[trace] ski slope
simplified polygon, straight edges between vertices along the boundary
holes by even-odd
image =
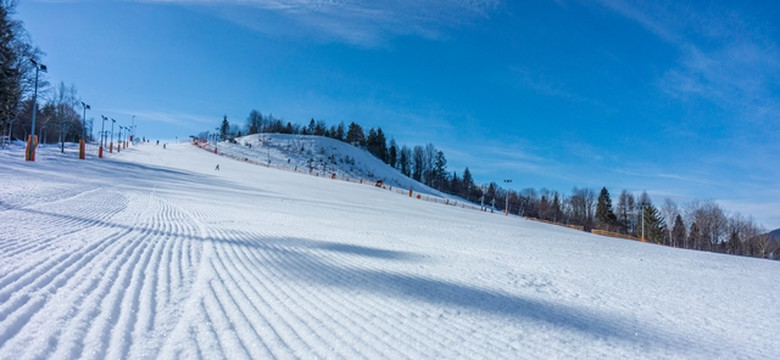
[[[780,262],[674,249],[599,236],[530,221],[422,201],[382,189],[228,160],[188,144],[142,144],[98,159],[77,160],[73,151],[63,155],[52,149],[41,149],[38,161],[26,164],[19,146],[0,152],[0,359],[267,359],[328,358],[414,359],[427,358],[470,359],[603,358],[778,359],[780,324]]]
[[[378,159],[367,151],[341,141],[321,136],[262,133],[237,138],[235,143],[224,141],[216,144],[219,153],[238,159],[242,159],[275,168],[323,176],[335,175],[338,179],[360,179],[373,183],[381,179],[385,185],[406,189],[411,189],[415,192],[444,197],[455,198],[411,179]]]

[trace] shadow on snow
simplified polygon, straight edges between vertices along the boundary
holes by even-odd
[[[402,299],[413,299],[437,306],[446,306],[516,319],[524,319],[591,336],[597,339],[610,339],[634,343],[644,347],[659,347],[666,348],[682,346],[673,340],[677,337],[667,330],[659,329],[650,324],[644,324],[635,319],[551,301],[530,298],[495,290],[414,275],[385,271],[342,266],[328,261],[327,252],[373,258],[383,261],[421,262],[424,257],[418,254],[357,245],[297,238],[271,238],[237,230],[225,232],[226,237],[204,237],[166,232],[104,221],[23,208],[13,210],[44,216],[60,217],[94,225],[125,229],[167,237],[180,238],[208,243],[245,247],[253,251],[274,253],[268,265],[284,269],[286,274],[295,281],[312,282],[327,286],[361,290]]]

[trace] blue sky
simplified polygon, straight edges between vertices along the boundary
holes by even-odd
[[[607,187],[615,198],[622,189],[638,192],[646,189],[658,206],[666,196],[682,204],[693,199],[716,200],[728,211],[751,215],[769,228],[780,227],[780,32],[780,4],[770,1],[603,1],[399,0],[377,1],[331,0],[231,0],[23,1],[18,5],[16,17],[23,21],[35,44],[42,48],[50,82],[75,83],[81,98],[93,107],[87,117],[110,116],[128,125],[135,114],[139,134],[153,139],[183,137],[217,127],[223,115],[242,125],[251,109],[302,124],[313,118],[332,124],[355,121],[367,128],[380,126],[400,144],[412,145],[432,143],[447,154],[450,170],[461,172],[467,165],[480,183],[513,178],[512,188],[543,187],[567,193],[574,187]]]

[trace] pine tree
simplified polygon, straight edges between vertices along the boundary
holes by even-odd
[[[39,57],[40,51],[25,41],[27,36],[21,23],[10,17],[15,11],[17,0],[1,0],[0,5],[0,135],[4,135],[6,129],[10,129],[11,123],[20,113],[23,102],[23,84],[27,76],[35,70],[28,59]]]
[[[263,117],[261,113],[256,110],[252,110],[249,115],[247,119],[247,134],[250,135],[262,132]]]
[[[302,129],[302,134],[307,135],[314,135],[315,133],[315,121],[312,117],[308,125]]]
[[[397,167],[405,176],[410,177],[411,175],[411,151],[405,144],[401,149],[398,162]]]
[[[462,182],[457,173],[458,172],[453,172],[451,177],[450,178],[449,190],[451,194],[458,194],[461,192],[462,186]]]
[[[474,184],[473,179],[471,175],[470,171],[467,166],[463,171],[462,186],[461,193],[457,195],[459,195],[470,202],[470,196],[475,193],[474,191],[476,187]]]
[[[563,212],[561,208],[561,201],[560,201],[558,192],[557,191],[553,193],[553,201],[551,205],[552,215],[552,221],[557,222],[562,221],[563,219]]]
[[[377,157],[381,160],[386,163],[388,162],[388,153],[386,137],[380,126],[376,131],[375,149]]]
[[[423,181],[423,174],[425,174],[427,170],[425,166],[425,155],[424,150],[422,146],[417,145],[413,148],[412,153],[412,160],[411,158],[412,166],[412,178],[417,181]]]
[[[672,245],[676,247],[687,247],[686,230],[681,215],[678,214],[675,218],[672,233]]]
[[[320,120],[315,123],[315,125],[313,131],[313,135],[321,136],[325,136],[327,131],[327,126],[325,122],[321,120]]]
[[[336,140],[344,141],[345,139],[345,127],[343,122],[340,122],[333,133],[332,134],[333,138],[338,139]]]
[[[15,115],[15,111],[17,100],[15,96],[21,85],[16,82],[18,70],[12,66],[16,61],[17,55],[13,48],[14,35],[10,16],[11,6],[1,2],[0,7],[0,90],[0,124],[4,124]],[[4,130],[5,126],[0,126],[0,130]]]
[[[658,209],[650,203],[645,205],[643,213],[644,221],[643,225],[644,233],[644,237],[646,241],[654,242],[659,244],[663,243],[664,222]]]
[[[397,145],[394,139],[391,138],[390,145],[390,146],[388,150],[388,162],[387,162],[390,167],[395,168],[398,161],[398,150]]]
[[[366,145],[366,138],[362,128],[360,125],[354,122],[351,122],[348,128],[345,141],[353,145],[362,147]]]
[[[696,222],[692,222],[688,237],[688,248],[699,250],[703,250],[703,241],[700,229]]]
[[[600,192],[598,199],[595,217],[596,217],[597,225],[600,228],[604,229],[611,230],[614,225],[616,221],[616,217],[612,209],[612,202],[609,193],[605,187],[603,187]]]
[[[381,129],[375,130],[372,128],[370,128],[366,140],[366,149],[372,154],[376,157],[384,162],[387,162],[387,152],[386,139],[382,130]]]
[[[224,115],[219,131],[219,137],[220,141],[224,141],[228,140],[229,136],[230,129],[230,125],[227,119],[227,115]]]
[[[446,167],[447,161],[442,151],[438,151],[435,158],[434,163],[434,167],[432,170],[432,184],[434,188],[441,191],[448,192],[447,185],[448,181]]]

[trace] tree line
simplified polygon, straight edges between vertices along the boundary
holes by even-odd
[[[33,96],[36,78],[36,66],[33,61],[39,63],[43,53],[40,49],[33,45],[21,22],[12,18],[18,1],[14,0],[0,0],[0,90],[0,137],[4,145],[5,140],[26,139],[33,131],[41,143],[60,143],[64,151],[64,143],[79,140],[84,131],[90,135],[92,131],[91,121],[84,124],[79,113],[81,103],[74,85],[66,86],[63,82],[53,87],[45,78],[45,72],[39,72],[37,88],[39,100],[44,100],[44,105],[37,107],[36,118],[36,129],[30,129],[33,107]]]
[[[569,195],[554,190],[526,188],[520,191],[505,189],[494,182],[480,185],[475,183],[467,166],[461,173],[448,171],[446,155],[432,144],[400,147],[393,138],[388,141],[382,127],[365,129],[356,122],[344,123],[328,126],[325,121],[311,119],[307,125],[293,124],[252,109],[243,128],[229,123],[226,116],[215,134],[203,133],[198,137],[226,141],[239,136],[260,133],[280,133],[325,136],[365,149],[377,158],[407,176],[439,191],[462,198],[470,202],[485,204],[488,209],[569,225],[581,226],[586,231],[597,229],[636,237],[659,244],[683,248],[765,258],[773,256],[779,245],[770,238],[766,231],[751,218],[736,214],[728,215],[715,201],[694,201],[681,207],[667,197],[659,208],[644,190],[639,196],[622,189],[615,203],[605,186],[597,193],[594,189],[574,187]]]
[[[271,115],[264,115],[256,110],[252,110],[247,118],[243,127],[230,123],[225,115],[220,126],[216,128],[214,133],[204,132],[197,134],[197,138],[221,141],[230,141],[236,137],[260,133],[276,133],[323,136],[345,142],[366,150],[380,160],[409,177],[442,192],[472,200],[481,196],[480,187],[475,184],[467,167],[460,176],[457,172],[448,173],[446,155],[432,144],[412,146],[398,145],[394,139],[387,140],[387,136],[381,127],[365,129],[357,122],[344,123],[328,126],[324,121],[312,119],[304,126],[284,121]]]

